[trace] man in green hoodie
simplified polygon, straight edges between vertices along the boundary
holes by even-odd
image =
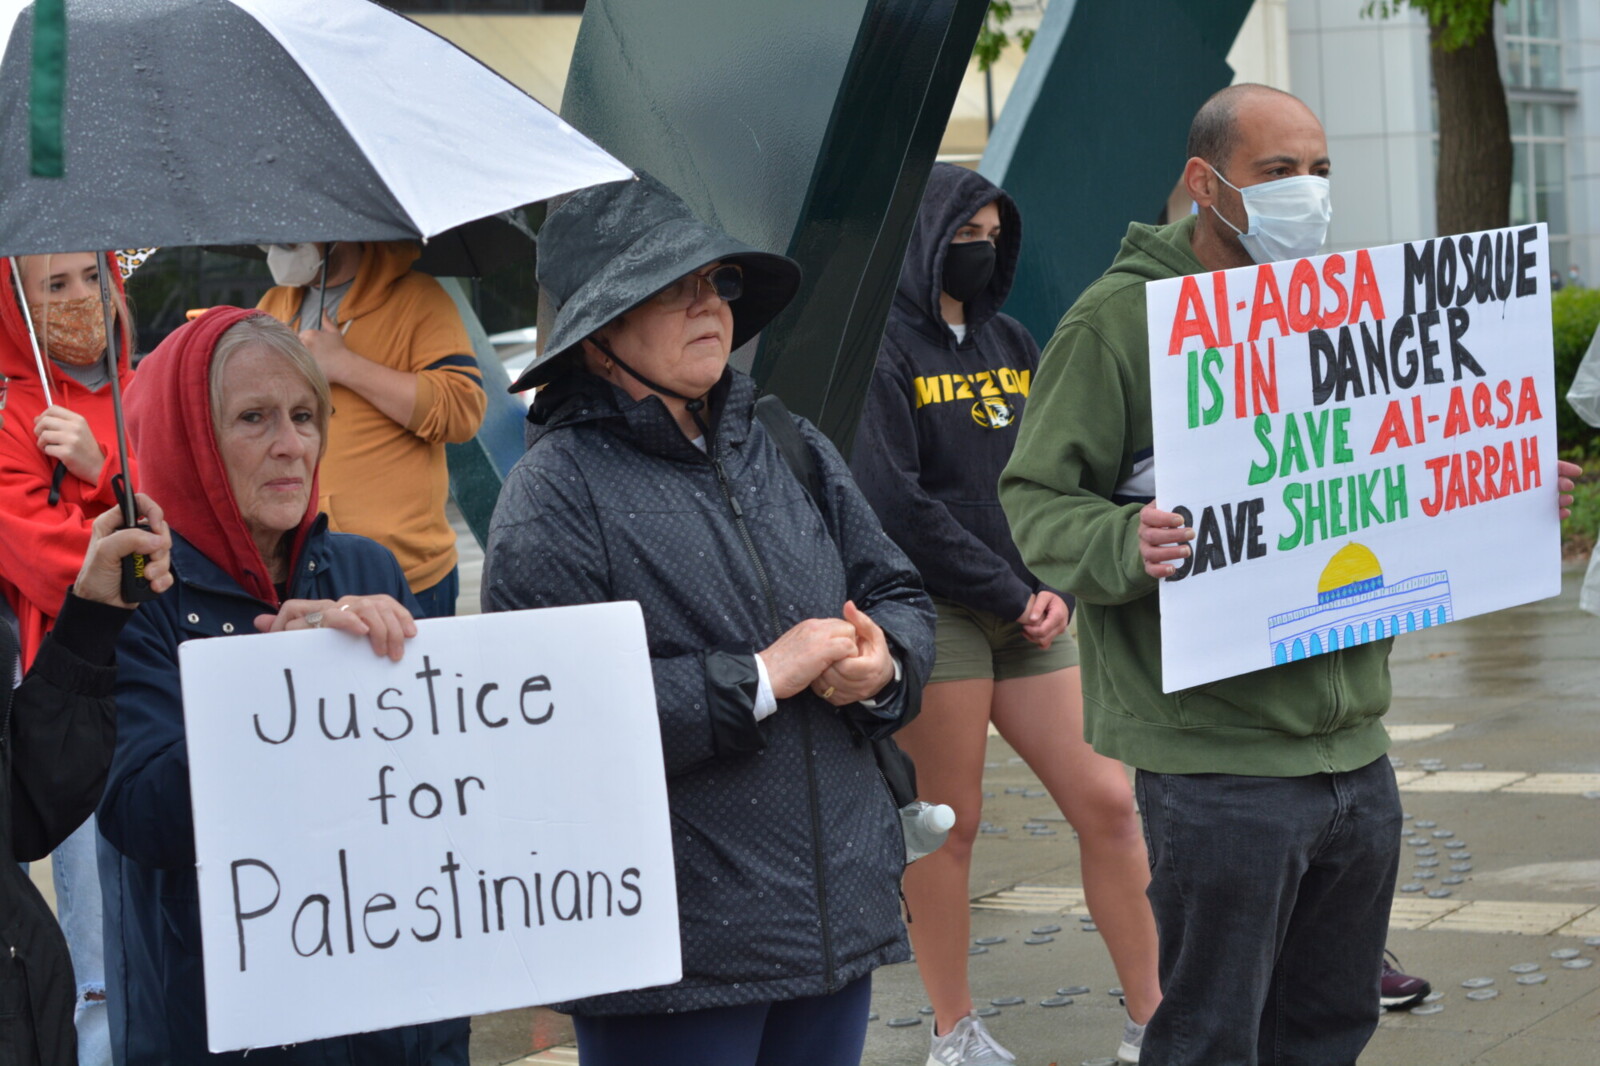
[[[1264,86],[1240,84],[1213,95],[1192,123],[1183,181],[1199,212],[1162,228],[1133,223],[1112,266],[1069,309],[1043,354],[1012,456],[1000,479],[1000,498],[1025,564],[1042,582],[1078,597],[1086,735],[1096,750],[1132,765],[1153,868],[1149,895],[1158,926],[1163,1001],[1148,1024],[1140,1060],[1147,1066],[1266,1063],[1353,1064],[1375,1029],[1379,1007],[1379,977],[1400,842],[1401,812],[1381,718],[1389,706],[1388,638],[1169,694],[1163,693],[1158,585],[1190,551],[1193,530],[1155,505],[1144,283],[1149,281],[1317,254],[1330,218],[1327,144],[1320,122],[1298,98]],[[1563,518],[1579,467],[1562,461],[1555,472]]]
[[[1390,703],[1387,639],[1170,694],[1162,693],[1158,584],[1188,552],[1193,531],[1155,506],[1144,283],[1318,252],[1328,222],[1328,152],[1321,124],[1301,100],[1264,86],[1241,85],[1217,93],[1194,118],[1183,181],[1199,212],[1167,226],[1131,225],[1115,261],[1066,314],[1045,350],[1015,451],[1001,478],[1000,497],[1026,564],[1048,584],[1074,593],[1080,602],[1086,734],[1096,750],[1132,764],[1154,870],[1149,893],[1159,928],[1163,1001],[1146,1030],[1142,1061],[1155,1064],[1354,1063],[1377,1024],[1379,973],[1400,844],[1401,811],[1381,718]]]

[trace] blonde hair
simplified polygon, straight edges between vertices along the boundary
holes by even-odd
[[[316,399],[315,421],[320,436],[319,461],[327,446],[329,422],[332,410],[331,392],[326,378],[316,360],[294,332],[281,322],[263,313],[256,313],[245,317],[223,332],[215,347],[209,371],[209,396],[214,429],[219,429],[223,418],[222,376],[224,368],[232,357],[243,350],[256,348],[281,356],[292,364],[311,387]]]

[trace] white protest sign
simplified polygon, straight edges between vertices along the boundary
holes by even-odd
[[[1157,505],[1182,514],[1197,533],[1192,556],[1160,588],[1163,688],[1168,692],[1555,595],[1560,588],[1553,360],[1547,241],[1543,224],[1156,281],[1146,285]]]
[[[676,891],[658,721],[643,620],[636,603],[618,603],[422,621],[400,664],[375,656],[364,639],[329,630],[192,641],[179,646],[198,870],[210,1050],[218,1051],[278,1045],[673,982],[681,977]]]

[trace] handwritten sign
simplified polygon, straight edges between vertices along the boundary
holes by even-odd
[[[657,713],[642,618],[636,604],[622,603],[423,621],[398,665],[375,655],[361,638],[329,630],[191,641],[180,647],[198,868],[209,1042],[212,1052],[266,1046],[470,1015],[676,981],[681,977],[675,882]]]
[[[1182,515],[1197,532],[1192,555],[1161,587],[1163,688],[1169,692],[1555,595],[1560,582],[1548,246],[1543,224],[1156,281],[1146,286],[1157,504]]]

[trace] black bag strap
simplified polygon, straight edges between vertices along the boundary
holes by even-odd
[[[792,474],[806,491],[825,518],[828,514],[823,487],[823,478],[814,452],[804,439],[780,398],[773,394],[765,394],[755,401],[755,414],[779,450]],[[889,736],[871,742],[879,768],[897,806],[903,807],[917,800],[917,790],[914,761]]]
[[[828,514],[824,500],[823,479],[814,453],[806,442],[780,398],[774,394],[767,394],[758,398],[755,404],[755,413],[778,448],[791,472],[823,514]]]

